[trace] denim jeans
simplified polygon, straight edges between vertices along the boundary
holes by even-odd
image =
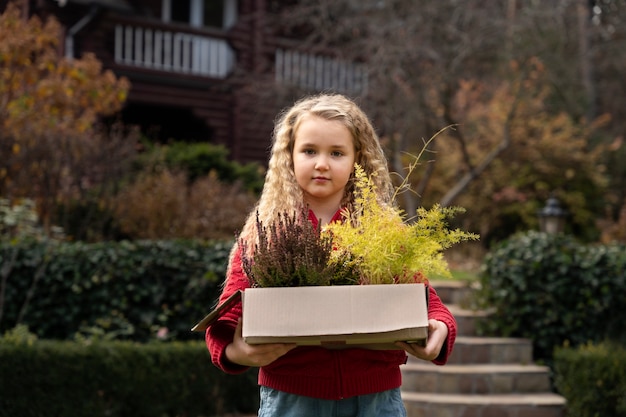
[[[326,400],[291,394],[261,386],[260,395],[261,400],[258,417],[406,417],[406,411],[401,396],[399,388],[372,394],[359,396],[340,400]]]

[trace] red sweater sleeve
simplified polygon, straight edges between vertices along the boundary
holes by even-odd
[[[453,349],[453,348],[457,333],[457,324],[455,318],[441,300],[433,287],[429,285],[429,294],[428,317],[430,319],[434,319],[445,323],[448,328],[448,335],[446,340],[438,357],[434,360],[432,362],[438,365],[444,365],[447,361]]]
[[[226,347],[233,341],[235,329],[238,322],[242,315],[242,304],[240,300],[228,310],[213,324],[206,331],[205,338],[207,347],[211,355],[212,362],[220,369],[225,372],[233,374],[242,373],[249,368],[231,362],[226,359],[225,354]],[[218,303],[222,303],[235,292],[249,287],[249,281],[242,267],[240,249],[236,247],[230,261],[227,272],[226,282]]]

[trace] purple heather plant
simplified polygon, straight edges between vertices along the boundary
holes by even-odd
[[[355,262],[350,257],[349,253],[331,258],[333,250],[333,240],[331,235],[321,233],[321,226],[314,227],[308,218],[308,209],[304,208],[295,214],[279,213],[277,220],[271,224],[265,225],[260,221],[257,212],[257,227],[258,243],[252,248],[242,240],[238,241],[242,251],[242,265],[253,287],[280,287],[303,286],[340,285],[356,284],[360,281]]]

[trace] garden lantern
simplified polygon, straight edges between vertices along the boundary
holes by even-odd
[[[550,196],[547,201],[545,207],[538,211],[540,226],[540,231],[550,234],[555,234],[563,232],[565,225],[565,220],[568,213],[561,207],[560,202],[556,197]]]

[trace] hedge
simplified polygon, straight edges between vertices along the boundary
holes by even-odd
[[[41,241],[32,239],[0,242],[0,334],[22,323],[41,338],[52,339],[71,339],[79,332],[111,338],[145,341],[153,339],[158,332],[171,340],[197,340],[203,336],[190,333],[190,328],[213,307],[221,290],[232,242],[170,241],[135,241],[94,243]]]
[[[481,305],[494,311],[489,320],[483,322],[483,333],[505,336],[525,337],[533,340],[535,358],[551,360],[554,347],[568,343],[573,346],[610,339],[626,341],[626,310],[622,305],[626,297],[626,245],[582,245],[571,236],[562,234],[554,235],[537,232],[529,232],[516,235],[492,248],[485,258],[480,278],[482,290],[480,294]]]
[[[579,417],[626,417],[626,348],[613,343],[602,343],[597,345],[589,344],[580,346],[576,348],[560,348],[556,350],[554,355],[555,383],[557,389],[567,400],[568,415]]]
[[[145,344],[119,341],[84,344],[66,341],[39,341],[28,343],[3,342],[0,338],[0,417],[35,417],[52,416],[75,417],[204,417],[234,413],[254,413],[258,408],[257,372],[251,370],[238,376],[226,375],[212,365],[204,342],[156,342]]]

